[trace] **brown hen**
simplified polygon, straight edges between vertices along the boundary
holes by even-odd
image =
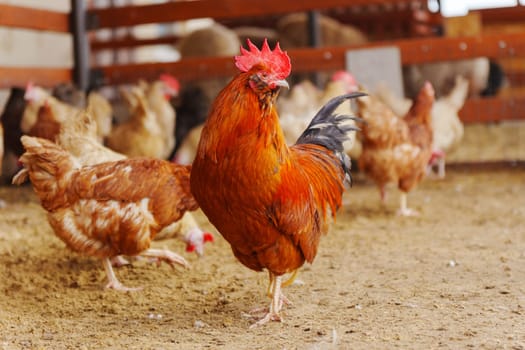
[[[109,259],[119,255],[141,255],[164,260],[171,264],[176,263],[185,267],[189,266],[184,258],[172,252],[150,248],[150,243],[161,230],[179,219],[189,210],[195,210],[199,207],[190,192],[189,183],[190,168],[155,159],[129,159],[90,166],[82,167],[76,159],[57,145],[47,140],[27,136],[23,136],[21,140],[26,151],[20,159],[25,168],[13,178],[13,183],[18,184],[24,181],[28,174],[43,208],[47,211],[49,222],[55,233],[68,247],[77,252],[102,259],[109,279],[108,287],[123,290],[131,290],[119,282],[114,273]]]

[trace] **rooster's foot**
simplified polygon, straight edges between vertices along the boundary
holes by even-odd
[[[278,313],[274,312],[267,312],[266,315],[255,323],[250,326],[251,329],[265,324],[269,322],[270,321],[282,322],[283,321],[281,317]]]

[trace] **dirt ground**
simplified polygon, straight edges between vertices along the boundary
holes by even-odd
[[[496,171],[450,171],[444,181],[426,179],[409,198],[409,204],[422,213],[418,218],[396,217],[398,194],[392,190],[386,206],[380,206],[377,189],[360,178],[345,196],[345,204],[333,229],[321,242],[316,261],[301,270],[299,278],[304,284],[295,284],[284,290],[293,304],[283,310],[284,323],[274,322],[260,328],[248,329],[252,321],[242,316],[247,310],[270,302],[265,296],[267,274],[251,272],[236,261],[224,240],[218,235],[215,243],[208,245],[203,259],[184,252],[183,243],[176,240],[158,243],[183,253],[193,265],[188,271],[137,261],[116,271],[125,285],[145,287],[142,291],[125,293],[104,289],[105,275],[100,261],[69,252],[49,228],[44,213],[29,187],[1,187],[0,197],[8,203],[0,212],[0,349],[395,349],[525,349],[525,169],[507,169]],[[204,215],[198,218],[206,225]]]

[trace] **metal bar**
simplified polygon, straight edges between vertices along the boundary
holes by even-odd
[[[322,38],[321,38],[319,18],[320,18],[319,12],[315,10],[311,10],[313,11],[308,11],[307,16],[307,29],[309,33],[308,40],[309,47],[316,48],[320,47],[322,43],[321,42]],[[320,86],[320,80],[318,72],[311,72],[311,80],[315,85]]]
[[[59,12],[17,6],[4,4],[0,4],[0,26],[50,31],[65,33],[69,32],[68,14]]]
[[[74,60],[73,78],[74,82],[79,89],[86,91],[90,88],[90,67],[89,58],[90,60],[89,44],[86,27],[86,10],[84,0],[71,0],[71,12],[70,19],[73,38]]]

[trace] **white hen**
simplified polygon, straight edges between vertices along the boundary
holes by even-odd
[[[463,107],[468,93],[469,84],[468,80],[461,76],[455,77],[455,85],[449,94],[437,100],[432,109],[432,123],[434,132],[433,143],[433,147],[435,156],[431,159],[431,166],[437,164],[438,168],[438,178],[445,178],[445,153],[450,151],[460,143],[464,133],[464,128],[458,114],[459,110]]]

